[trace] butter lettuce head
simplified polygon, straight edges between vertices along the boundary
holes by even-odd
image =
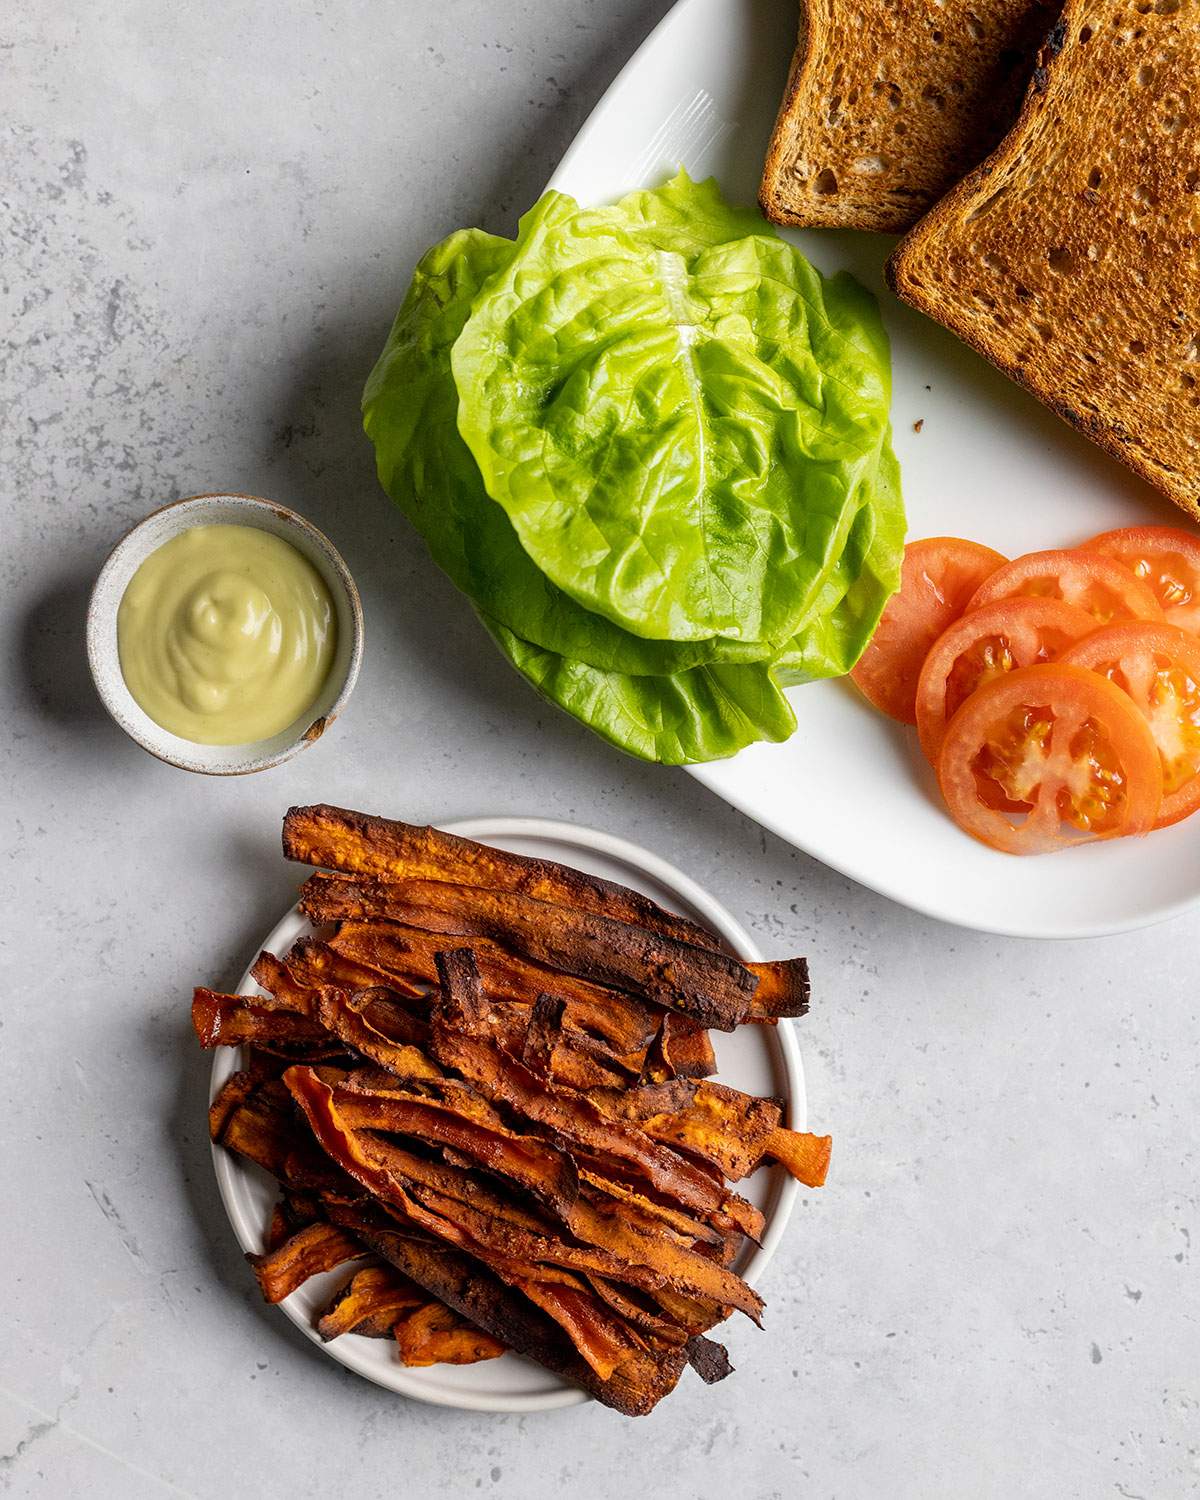
[[[631,195],[610,209],[583,210],[561,194],[548,193],[523,221],[516,242],[468,229],[452,235],[423,257],[364,394],[364,418],[383,486],[422,534],[435,560],[470,598],[505,656],[542,694],[633,755],[673,763],[721,758],[758,739],[785,739],[796,723],[782,687],[849,671],[898,583],[904,528],[897,464],[890,448],[888,349],[873,298],[847,276],[825,280],[751,211],[728,207],[712,183],[692,184],[683,174],[659,190]]]
[[[458,429],[459,399],[450,364],[450,352],[485,282],[512,257],[513,242],[475,230],[463,230],[430,249],[418,265],[383,352],[367,382],[363,400],[364,426],[375,446],[377,469],[382,486],[422,535],[435,561],[482,612],[530,643],[608,670],[638,674],[673,673],[707,660],[756,660],[771,653],[771,645],[714,639],[695,642],[646,641],[582,607],[550,581],[525,552],[505,511],[488,496],[475,462]]]
[[[792,246],[762,229],[719,241],[680,231],[691,203],[701,224],[720,219],[720,200],[712,184],[692,184],[683,174],[660,191],[635,194],[608,209],[581,210],[565,196],[549,192],[522,221],[513,255],[490,279],[456,341],[450,358],[459,395],[459,426],[491,497],[507,512],[523,548],[543,573],[584,607],[638,636],[683,641],[725,636],[742,641],[786,641],[803,625],[845,543],[862,483],[873,467],[887,423],[889,380],[886,340],[873,299],[847,275],[825,281]]]

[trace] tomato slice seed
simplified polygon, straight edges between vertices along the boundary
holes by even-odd
[[[1103,533],[1083,545],[1082,551],[1103,553],[1121,561],[1154,592],[1169,622],[1194,633],[1200,633],[1200,534],[1172,526],[1143,526],[1118,529]]]
[[[1164,796],[1156,827],[1178,822],[1200,806],[1200,639],[1170,623],[1129,623],[1098,630],[1066,651],[1061,660],[1097,672],[1125,692],[1145,719],[1159,754],[1163,773]]]
[[[1093,615],[1057,599],[1042,597],[1018,597],[998,600],[967,613],[949,627],[931,647],[921,672],[916,695],[916,721],[922,747],[929,760],[935,763],[948,722],[966,699],[983,684],[1019,667],[1056,659],[1065,649],[1097,629]]]
[[[1156,819],[1162,798],[1162,774],[1158,752],[1145,721],[1127,695],[1099,674],[1074,665],[1055,663],[1021,667],[981,687],[961,706],[948,727],[939,760],[939,780],[951,814],[964,830],[994,848],[1011,853],[1047,852],[1081,840],[1147,832]]]

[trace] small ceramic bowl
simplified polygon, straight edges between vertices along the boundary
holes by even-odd
[[[208,494],[181,499],[150,514],[123,537],[105,562],[92,592],[87,619],[87,645],[90,669],[99,695],[112,718],[131,738],[156,757],[182,769],[210,775],[242,775],[276,766],[319,739],[345,706],[357,678],[363,650],[363,621],[358,591],[342,558],[327,538],[302,516],[272,501],[245,494]],[[238,745],[206,745],[183,739],[156,724],[135,701],[124,680],[119,661],[117,629],[118,607],[131,578],[148,555],[180,533],[200,524],[229,524],[258,527],[290,543],[314,566],[326,584],[336,612],[338,635],[334,659],[324,686],[314,703],[292,725],[269,739]]]

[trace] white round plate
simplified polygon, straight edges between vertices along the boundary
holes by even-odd
[[[688,769],[706,786],[788,841],[852,878],[923,913],[976,929],[1033,937],[1078,937],[1120,931],[1173,916],[1200,899],[1195,831],[1186,824],[1148,837],[1027,860],[991,852],[960,833],[945,813],[912,734],[873,713],[846,683],[816,683],[791,693],[800,727],[786,744],[753,746],[731,760]],[[883,285],[882,265],[895,240],[852,231],[787,234],[824,273],[848,268],[878,294],[893,344],[893,417],[911,537],[957,533],[1013,554],[1078,543],[1108,527],[1149,522],[1189,525],[1185,517],[936,325],[900,304]],[[550,184],[588,204],[659,183],[682,163],[695,178],[714,174],[731,200],[754,203],[764,154],[796,37],[797,0],[680,0],[610,87],[562,161]]]
[[[472,1410],[527,1413],[573,1405],[588,1399],[585,1393],[524,1358],[509,1354],[474,1366],[409,1369],[399,1363],[392,1341],[346,1334],[325,1345],[314,1331],[315,1320],[346,1276],[341,1270],[313,1277],[279,1306],[306,1335],[340,1363],[386,1388],[426,1402]],[[556,821],[502,817],[444,824],[449,831],[520,853],[563,862],[637,889],[670,909],[706,924],[746,960],[763,957],[741,925],[699,885],[659,857],[612,835]],[[750,1092],[780,1097],[786,1101],[786,1123],[797,1130],[806,1128],[806,1097],[801,1056],[791,1024],[785,1020],[776,1027],[747,1026],[730,1035],[712,1033],[720,1081]],[[260,1254],[279,1187],[267,1174],[221,1147],[212,1148],[219,1191],[242,1250]],[[765,1213],[763,1244],[736,1267],[751,1284],[761,1274],[783,1234],[797,1191],[796,1183],[781,1169],[760,1170],[738,1188]],[[266,938],[262,947],[281,956],[310,926],[294,907]],[[241,1064],[241,1049],[217,1049],[212,1069],[210,1098]],[[238,993],[262,993],[247,971]]]

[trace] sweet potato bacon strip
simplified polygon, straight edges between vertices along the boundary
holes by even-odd
[[[192,1023],[201,1046],[207,1049],[253,1043],[321,1041],[327,1035],[322,1026],[304,1016],[255,1004],[251,997],[221,994],[199,986],[194,992],[192,1007]]]
[[[752,1095],[707,1080],[697,1083],[675,1083],[624,1091],[606,1090],[590,1091],[589,1096],[610,1117],[635,1122],[653,1138],[711,1161],[731,1182],[744,1178],[765,1160],[776,1160],[803,1184],[817,1188],[824,1183],[830,1155],[831,1137],[787,1130],[781,1126],[782,1110],[777,1101]]]
[[[831,1154],[831,1137],[780,1129],[773,1132],[766,1145],[764,1156],[778,1162],[794,1177],[806,1186],[819,1187],[825,1183]]]
[[[413,1007],[413,1015],[427,1015],[428,986],[399,975],[383,977],[370,965],[355,961],[352,957],[313,936],[300,938],[290,949],[286,959],[287,971],[298,983],[311,988],[331,987],[352,992],[385,984],[404,999],[421,1003]]]
[[[618,1252],[568,1244],[549,1234],[514,1223],[510,1213],[503,1220],[422,1183],[402,1181],[403,1154],[377,1140],[345,1129],[332,1092],[311,1069],[293,1068],[284,1079],[306,1116],[317,1140],[339,1167],[417,1226],[488,1262],[503,1275],[503,1264],[511,1260],[596,1273],[652,1290],[662,1287],[704,1297],[735,1307],[758,1321],[763,1301],[743,1281],[706,1257],[676,1250],[664,1265],[661,1242],[645,1245],[646,1262],[635,1262]],[[648,1263],[657,1252],[659,1264]]]
[[[723,1296],[723,1286],[708,1282],[708,1268],[690,1250],[695,1240],[722,1242],[712,1230],[592,1175],[589,1184],[595,1191],[580,1200],[576,1167],[570,1156],[538,1140],[513,1135],[493,1123],[478,1123],[448,1105],[390,1095],[374,1095],[342,1085],[333,1089],[333,1101],[342,1127],[350,1131],[366,1129],[410,1136],[429,1144],[450,1145],[465,1158],[526,1189],[547,1206],[576,1239],[663,1271],[679,1282],[700,1277],[711,1296]],[[390,1167],[413,1182],[412,1192],[429,1186],[489,1214],[538,1231],[537,1222],[514,1220],[511,1206],[483,1197],[480,1183],[454,1169],[389,1152]],[[365,1154],[378,1162],[378,1152],[368,1146]]]
[[[412,1367],[425,1367],[441,1363],[457,1365],[472,1364],[498,1357],[506,1351],[503,1344],[471,1323],[440,1301],[427,1301],[425,1305],[397,1322],[393,1330],[402,1364]]]
[[[262,988],[270,990],[273,1003],[313,1019],[322,1029],[373,1062],[402,1076],[419,1075],[438,1076],[438,1071],[409,1043],[428,1037],[428,1023],[413,1016],[393,991],[377,986],[352,992],[322,983],[312,987],[299,981],[292,964],[264,951],[252,967],[252,975]]]
[[[513,892],[632,923],[684,942],[714,948],[721,945],[710,931],[666,910],[639,893],[568,866],[510,853],[428,827],[375,817],[327,805],[289,808],[284,820],[283,847],[286,858],[353,874],[389,879],[449,880],[461,884]]]
[[[688,1362],[705,1383],[711,1385],[727,1377],[733,1370],[725,1346],[701,1335],[695,1335],[687,1341],[686,1349]]]
[[[541,1141],[522,1137],[497,1125],[484,1124],[463,1116],[440,1102],[393,1094],[375,1095],[336,1089],[333,1094],[341,1119],[348,1130],[364,1129],[411,1136],[433,1145],[449,1146],[481,1167],[525,1189],[559,1218],[566,1220],[578,1195],[578,1175],[571,1157]]]
[[[403,1315],[414,1311],[429,1303],[429,1293],[390,1266],[371,1265],[360,1269],[329,1303],[316,1325],[319,1336],[326,1342],[345,1333],[354,1332],[366,1337],[391,1337],[395,1323]]]
[[[488,1039],[466,1036],[435,1025],[431,1047],[436,1061],[459,1072],[490,1101],[500,1104],[569,1145],[594,1155],[606,1156],[632,1170],[662,1196],[687,1209],[710,1212],[730,1210],[731,1197],[713,1175],[652,1140],[641,1131],[606,1117],[589,1098],[545,1084]],[[762,1227],[761,1214],[743,1205],[744,1231],[756,1238]]]
[[[300,907],[315,923],[378,917],[450,936],[487,938],[511,948],[538,963],[602,985],[646,997],[663,1006],[689,1015],[703,1025],[730,1032],[745,1019],[758,980],[739,961],[715,950],[701,949],[637,926],[570,907],[551,905],[522,895],[431,880],[371,881],[317,874],[308,878],[301,890]]]
[[[483,1260],[507,1280],[544,1279],[548,1267],[597,1275],[652,1292],[667,1290],[739,1310],[758,1323],[762,1310],[761,1298],[738,1277],[709,1258],[677,1250],[665,1255],[662,1239],[639,1246],[641,1260],[603,1246],[572,1245],[550,1235],[531,1232],[479,1212],[466,1204],[425,1187],[408,1192],[384,1167],[390,1196],[402,1213],[420,1226]],[[384,1165],[386,1155],[368,1146],[365,1159],[378,1158],[376,1166]]]
[[[381,1226],[376,1215],[352,1206],[345,1197],[335,1197],[325,1203],[330,1217],[371,1248],[496,1337],[574,1380],[617,1409],[633,1414],[649,1410],[676,1382],[682,1361],[643,1362],[635,1371],[618,1370],[609,1382],[598,1382],[593,1371],[572,1351],[561,1348],[531,1316],[524,1299],[504,1289],[489,1271],[445,1247],[414,1241],[412,1231]],[[230,1087],[221,1114],[225,1118],[245,1107],[243,1086]],[[692,1306],[691,1300],[663,1290],[660,1295],[682,1306]],[[278,1111],[274,1095],[263,1111],[268,1118]],[[438,1171],[432,1164],[426,1164],[428,1172]]]
[[[528,1297],[560,1325],[584,1358],[602,1380],[608,1381],[619,1366],[644,1352],[646,1345],[622,1320],[603,1307],[594,1294],[588,1295],[579,1289],[555,1283],[524,1281],[520,1287]]]
[[[267,1303],[279,1303],[313,1275],[333,1269],[349,1260],[360,1258],[367,1253],[362,1245],[345,1231],[326,1222],[318,1222],[300,1230],[275,1249],[260,1255],[246,1255]]]
[[[645,1414],[675,1387],[687,1359],[682,1351],[616,1369],[609,1381],[601,1381],[594,1370],[582,1359],[558,1326],[516,1288],[508,1286],[479,1261],[419,1234],[388,1223],[380,1214],[337,1205],[330,1211],[381,1257],[403,1271],[438,1298],[509,1347],[588,1390],[603,1403],[627,1415]]]
[[[654,1139],[705,1158],[731,1180],[738,1181],[757,1168],[773,1132],[779,1127],[783,1112],[777,1101],[750,1095],[707,1080],[690,1085],[688,1098],[677,1088],[652,1087],[628,1091],[593,1091],[589,1096],[607,1115],[637,1124]]]
[[[708,1076],[717,1070],[715,1056],[707,1031],[692,1019],[676,1012],[664,1014],[659,1033],[647,1056],[644,1072],[657,1082],[673,1078],[700,1078]]]
[[[751,1000],[747,1020],[758,1022],[770,1022],[785,1017],[799,1017],[807,1014],[809,1008],[810,986],[807,959],[798,958],[789,960],[747,963],[746,967],[759,979]]]
[[[566,1022],[607,1040],[619,1054],[645,1048],[653,1039],[661,1021],[662,1010],[633,997],[542,966],[485,939],[475,938],[471,943],[489,999],[531,1006],[540,993],[550,993],[567,1002]],[[446,938],[397,923],[343,921],[328,947],[392,980],[428,986],[438,984],[435,955],[446,947]]]

